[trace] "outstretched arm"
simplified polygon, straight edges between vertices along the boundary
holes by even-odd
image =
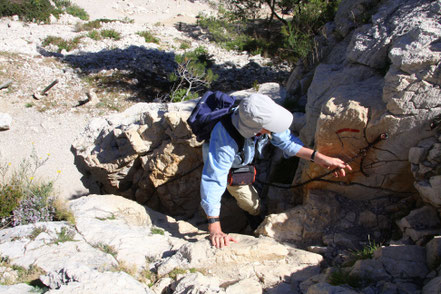
[[[313,157],[313,161],[319,165],[329,170],[338,169],[334,172],[334,176],[339,177],[339,176],[344,177],[346,173],[345,169],[352,170],[351,166],[339,158],[328,156],[316,151]],[[307,160],[311,160],[314,150],[304,147],[303,147],[297,152],[296,156]]]

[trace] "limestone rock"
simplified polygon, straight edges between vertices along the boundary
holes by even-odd
[[[409,155],[409,160],[411,163],[411,169],[415,179],[414,185],[422,198],[425,202],[437,208],[441,208],[441,194],[438,192],[441,191],[441,152],[440,148],[441,144],[441,139],[436,132],[433,136],[419,141],[417,145],[410,150]]]
[[[226,293],[219,286],[219,281],[215,278],[206,277],[199,273],[195,273],[186,276],[177,281],[175,286],[172,285],[173,293],[180,294],[192,293],[197,294]]]
[[[14,285],[7,286],[5,285],[0,285],[0,293],[3,294],[12,294],[21,293],[19,294],[35,293],[35,289],[32,287],[26,284],[16,284]]]
[[[424,242],[429,238],[435,235],[441,234],[441,221],[436,210],[429,206],[424,206],[424,207],[414,210],[407,216],[398,221],[397,224],[400,228],[404,235],[409,236],[415,243],[420,244]]]
[[[263,293],[263,290],[259,282],[255,280],[251,279],[244,279],[246,280],[241,280],[234,284],[227,287],[225,292],[227,293],[225,294],[230,294],[239,293],[246,294]]]
[[[349,31],[355,28],[366,20],[362,19],[369,13],[369,9],[371,9],[376,5],[378,1],[372,0],[359,0],[355,1],[345,0],[347,1],[342,1],[338,8],[335,18],[336,27],[337,31],[344,37],[349,33]]]
[[[82,135],[73,143],[72,150],[75,155],[78,168],[89,178],[89,182],[98,185],[89,187],[93,191],[101,193],[112,193],[124,196],[156,209],[160,209],[169,214],[190,216],[198,209],[199,201],[198,196],[201,159],[200,148],[193,148],[200,146],[190,132],[185,121],[195,104],[195,100],[178,104],[140,103],[122,113],[100,119],[93,120],[84,131]],[[172,186],[167,184],[173,182]]]
[[[346,37],[340,41],[323,61],[314,68],[312,81],[307,92],[306,115],[306,123],[301,132],[301,137],[304,143],[328,155],[337,156],[351,162],[353,172],[343,180],[325,176],[325,181],[311,183],[308,188],[332,190],[352,199],[366,199],[380,197],[389,193],[413,192],[414,188],[411,184],[413,180],[408,163],[409,151],[420,140],[427,137],[427,123],[438,113],[441,106],[439,98],[441,84],[439,74],[439,39],[441,35],[441,17],[439,13],[439,3],[427,0],[421,1],[412,0],[379,2],[380,1],[342,1],[334,23],[337,32]],[[415,186],[421,193],[428,194],[427,198],[436,198],[435,192],[439,187],[437,180],[432,180],[434,187],[427,179]],[[312,164],[304,164],[301,173],[303,180],[326,173]],[[375,149],[371,145],[381,134],[387,134],[388,138],[375,144]],[[359,21],[366,17],[364,25]],[[297,87],[295,82],[291,82],[292,87]],[[289,88],[288,92],[295,91]]]
[[[147,265],[146,259],[154,260],[160,258],[163,252],[171,250],[175,246],[179,247],[184,242],[172,237],[161,229],[158,230],[163,234],[154,234],[152,228],[152,222],[146,208],[135,202],[116,195],[91,195],[71,202],[71,208],[75,215],[77,229],[88,242],[100,248],[110,248],[117,260],[131,266],[135,265],[139,269]]]
[[[123,272],[106,272],[102,273],[96,270],[90,270],[88,267],[81,267],[64,269],[64,268],[57,272],[52,272],[41,278],[42,282],[49,286],[52,289],[46,293],[124,293],[154,294],[147,286],[146,286],[136,280],[131,276]]]
[[[426,294],[439,293],[441,290],[441,277],[437,277],[431,280],[423,287],[422,294]]]
[[[427,264],[430,269],[434,269],[439,266],[439,263],[441,259],[441,236],[435,236],[434,238],[427,243],[425,247],[426,249],[426,258]]]
[[[4,256],[8,256],[10,263],[14,264],[27,268],[32,265],[37,266],[47,272],[59,270],[61,268],[69,266],[75,267],[76,266],[85,265],[91,268],[99,268],[108,269],[117,263],[112,256],[101,251],[93,247],[83,239],[83,237],[75,231],[75,229],[63,222],[51,222],[49,223],[38,223],[35,225],[26,225],[2,230],[0,238],[0,255]],[[58,258],[63,255],[62,259]]]
[[[208,240],[200,241],[193,243],[189,243],[181,247],[176,254],[161,263],[158,267],[158,274],[162,275],[166,274],[176,268],[196,268],[201,269],[220,280],[220,282],[228,282],[251,278],[257,278],[263,283],[265,287],[269,287],[279,283],[281,278],[303,270],[307,268],[319,268],[319,264],[322,260],[322,256],[297,249],[291,249],[268,238],[257,238],[241,235],[233,235],[239,243],[232,243],[227,247],[220,250],[211,247]],[[310,275],[316,274],[310,271]]]
[[[5,113],[0,113],[0,131],[5,130],[9,130],[11,126],[12,121],[12,117],[9,114]]]
[[[382,263],[384,268],[392,277],[402,279],[424,279],[429,272],[426,263],[426,256],[425,249],[422,247],[414,245],[405,245],[401,246],[393,246],[383,247],[374,252],[374,258]]]
[[[310,190],[304,205],[296,207],[283,213],[269,215],[259,227],[256,232],[262,235],[271,237],[283,242],[288,240],[307,243],[314,242],[320,242],[323,236],[322,232],[328,224],[334,222],[338,218],[340,206],[334,195],[320,191],[314,191]]]
[[[307,294],[329,294],[333,293],[346,294],[354,294],[358,293],[358,292],[348,288],[345,288],[341,286],[333,286],[327,283],[319,283],[310,287],[306,293]]]
[[[351,269],[350,274],[360,277],[362,279],[377,281],[382,280],[390,280],[391,276],[387,273],[383,266],[382,262],[374,259],[366,259],[362,260],[358,260]]]

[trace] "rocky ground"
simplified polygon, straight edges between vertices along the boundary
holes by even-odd
[[[216,87],[226,90],[239,90],[250,86],[254,81],[263,82],[283,81],[291,71],[287,65],[273,66],[270,61],[259,56],[250,56],[246,53],[226,51],[209,42],[206,34],[193,25],[199,13],[212,14],[217,10],[206,1],[166,1],[71,1],[88,11],[91,20],[101,18],[122,20],[103,24],[103,29],[114,29],[122,35],[120,40],[105,39],[98,41],[83,36],[77,49],[68,52],[53,45],[43,46],[43,41],[49,36],[56,36],[68,40],[87,34],[78,30],[78,24],[84,23],[78,18],[63,14],[59,19],[51,18],[51,24],[24,23],[13,17],[0,19],[0,43],[0,85],[11,80],[11,85],[0,90],[0,113],[9,115],[12,120],[6,131],[0,132],[0,146],[2,162],[15,167],[33,152],[47,161],[38,169],[38,176],[54,180],[61,195],[68,198],[88,193],[81,181],[81,176],[74,165],[70,147],[72,142],[91,118],[121,111],[140,101],[152,101],[162,97],[156,85],[163,83],[167,72],[173,71],[175,54],[184,52],[179,46],[184,42],[191,44],[190,50],[204,45],[214,60],[214,69],[220,76]],[[159,39],[159,43],[146,43],[144,38],[135,33],[147,30]],[[38,100],[36,95],[55,80],[56,85]]]

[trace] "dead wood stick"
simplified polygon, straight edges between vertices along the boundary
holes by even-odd
[[[56,80],[55,80],[45,88],[44,88],[40,94],[42,95],[46,95],[47,92],[54,86],[59,82],[57,78]]]
[[[13,82],[13,80],[9,80],[1,84],[0,85],[0,90],[6,88],[8,88]]]

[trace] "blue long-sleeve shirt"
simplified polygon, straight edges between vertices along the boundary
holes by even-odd
[[[220,121],[212,130],[209,144],[203,143],[203,151],[204,167],[202,172],[202,176],[200,189],[201,197],[201,204],[207,216],[220,216],[221,198],[226,189],[229,170],[235,168],[251,163],[255,155],[255,149],[260,152],[269,139],[267,136],[259,136],[259,138],[246,138],[244,144],[244,157],[240,155],[239,148],[235,140],[229,134]],[[270,141],[274,146],[280,148],[284,153],[284,157],[290,157],[296,155],[298,151],[302,148],[303,144],[296,136],[292,135],[289,129],[284,132],[272,134]]]

